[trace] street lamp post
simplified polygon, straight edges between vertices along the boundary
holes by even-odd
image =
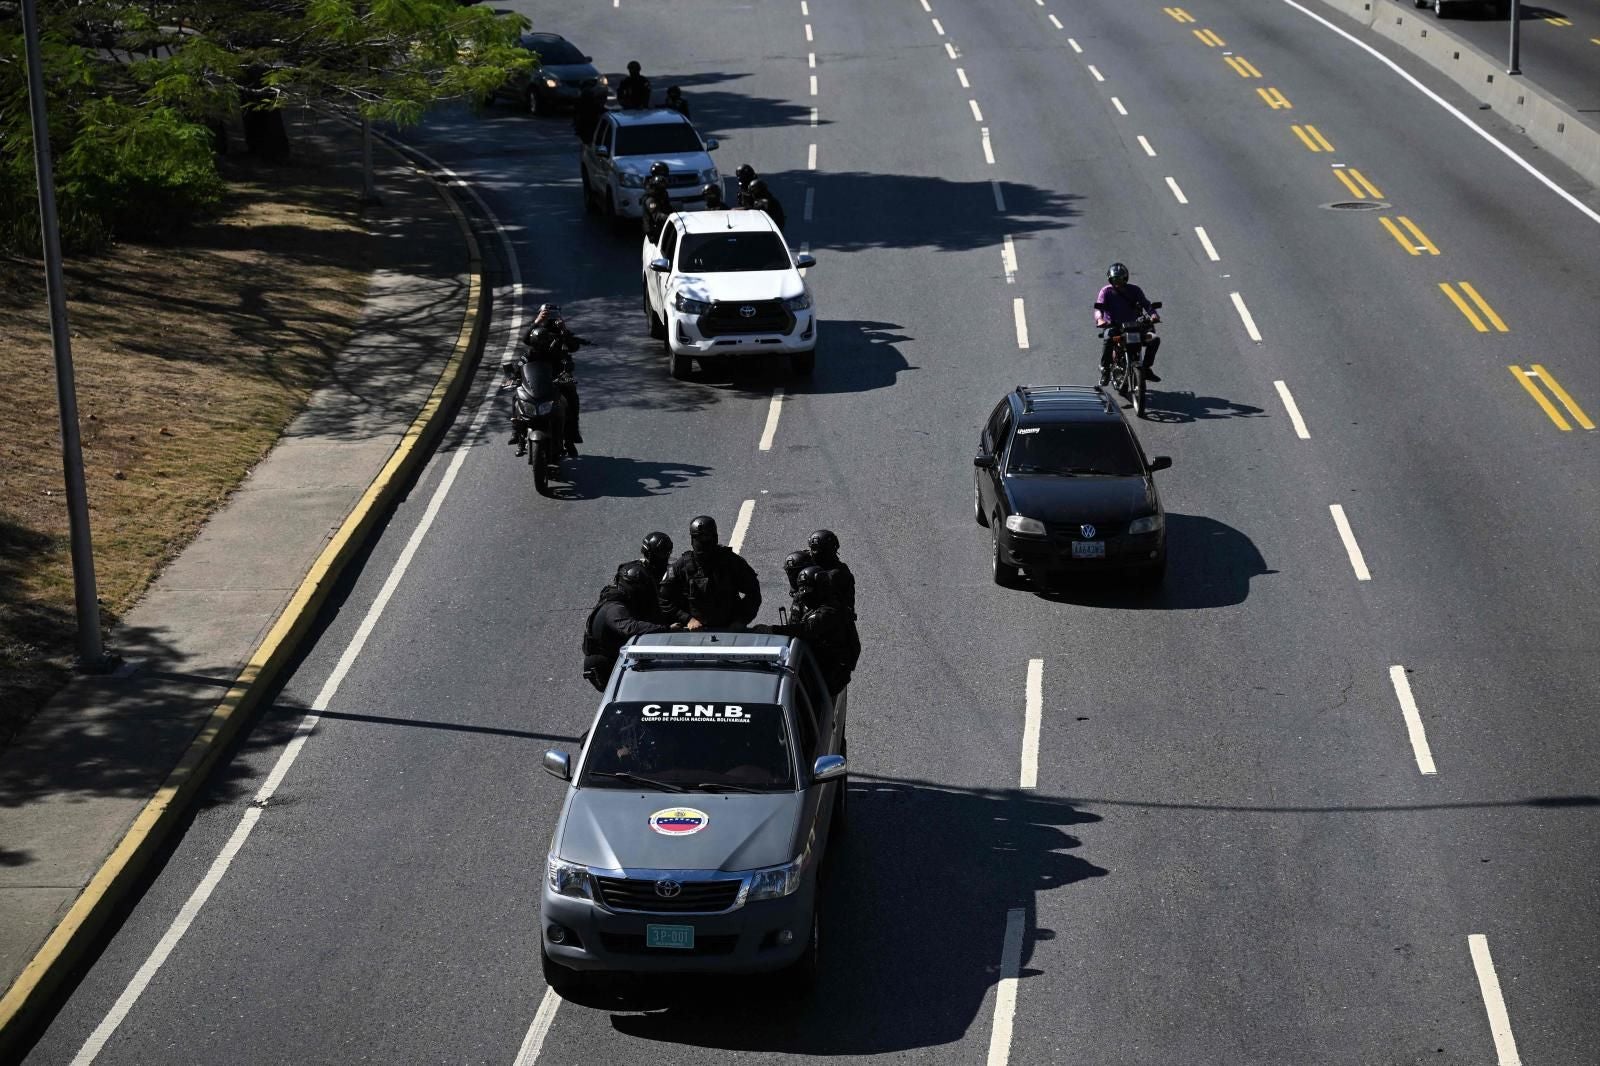
[[[1510,0],[1509,16],[1510,20],[1510,52],[1507,73],[1511,75],[1520,75],[1520,0]]]
[[[21,0],[39,206],[59,409],[78,633],[79,666],[92,670],[102,666],[103,656],[96,584],[66,306],[46,104],[42,73],[36,0]]]

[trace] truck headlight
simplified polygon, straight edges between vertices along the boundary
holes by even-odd
[[[623,187],[628,188],[644,188],[644,176],[619,169],[617,172],[619,184]]]
[[[553,856],[547,856],[547,878],[549,886],[556,894],[581,899],[591,899],[589,870],[585,866],[561,860]]]
[[[804,866],[804,858],[800,857],[786,864],[754,871],[750,876],[746,898],[746,902],[781,898],[791,894],[800,887]]]
[[[1046,531],[1043,522],[1037,519],[1015,514],[1008,516],[1005,520],[1005,527],[1009,532],[1033,535],[1044,535]]]
[[[1162,529],[1164,524],[1163,515],[1155,514],[1136,519],[1130,523],[1127,531],[1130,535],[1151,533]]]
[[[711,308],[711,302],[692,299],[680,293],[674,297],[674,305],[677,310],[686,314],[704,314],[709,312]]]
[[[799,311],[809,309],[812,305],[812,298],[808,291],[796,297],[786,299],[782,301],[784,309],[791,311]]]
[[[698,181],[701,185],[712,184],[720,184],[720,176],[716,167],[699,172],[697,176]]]

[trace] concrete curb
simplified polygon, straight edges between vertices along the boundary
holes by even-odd
[[[390,457],[334,534],[197,736],[45,942],[0,999],[0,1059],[7,1059],[71,971],[80,963],[113,913],[185,814],[223,752],[247,724],[265,694],[281,680],[331,592],[378,524],[408,487],[448,425],[471,380],[486,341],[490,290],[484,283],[482,252],[465,212],[445,183],[435,180],[435,188],[457,220],[469,252],[469,288],[463,320],[454,349],[435,386]],[[405,163],[427,176],[428,171],[398,152]]]
[[[1574,107],[1522,76],[1506,75],[1504,64],[1450,31],[1425,10],[1385,0],[1319,0],[1324,5],[1356,21],[1420,59],[1447,77],[1503,118],[1517,124],[1531,141],[1593,185],[1600,185],[1600,130],[1583,118]]]

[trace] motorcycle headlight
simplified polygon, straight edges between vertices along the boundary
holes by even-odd
[[[1163,528],[1164,522],[1163,515],[1155,514],[1135,519],[1128,527],[1129,535],[1151,533]]]
[[[1044,525],[1040,520],[1016,514],[1007,517],[1005,521],[1005,527],[1009,532],[1034,535],[1044,535],[1046,531]]]
[[[812,298],[808,291],[798,296],[783,300],[783,306],[786,310],[793,311],[799,311],[809,309],[812,305]]]
[[[587,867],[559,859],[553,856],[547,856],[547,877],[550,888],[557,894],[581,899],[592,898],[590,892],[590,875]]]
[[[618,170],[618,179],[621,186],[627,188],[643,188],[644,184],[644,176],[626,171]]]
[[[758,870],[751,874],[746,895],[746,902],[782,898],[795,892],[800,886],[805,863],[802,857],[782,865]]]
[[[675,296],[674,305],[678,311],[688,314],[704,314],[709,312],[711,308],[710,302],[693,299],[680,293]]]

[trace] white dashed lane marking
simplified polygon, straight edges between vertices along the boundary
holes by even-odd
[[[1013,238],[1009,234],[1004,237],[1002,247],[1002,262],[1007,284],[1015,282],[1017,271],[1017,258]]]
[[[1248,334],[1252,340],[1258,342],[1262,341],[1262,337],[1250,312],[1247,307],[1241,294],[1237,292],[1231,292],[1230,298]]]
[[[1310,435],[1296,403],[1285,381],[1274,381],[1274,385],[1289,416],[1297,436],[1301,439],[1309,439]]]
[[[983,127],[981,130],[981,138],[984,155],[987,163],[990,165],[995,165],[995,158],[991,142],[989,128]]]
[[[1338,504],[1332,504],[1329,509],[1358,581],[1369,581],[1371,576],[1344,509]]]
[[[997,986],[994,1019],[986,1062],[986,1066],[1008,1066],[1012,1038],[1022,951],[1023,929],[1026,913],[1022,908],[1008,909],[1004,938],[999,982]]]
[[[1434,775],[1437,771],[1426,736],[1419,709],[1412,692],[1405,668],[1401,664],[1390,667],[1390,678],[1402,711],[1414,757],[1420,772],[1425,775]]]
[[[973,116],[976,121],[983,122],[983,116],[979,106],[975,99],[969,99],[969,105]]]
[[[785,397],[784,389],[778,386],[774,391],[769,404],[769,409],[758,447],[759,451],[769,451],[773,445]]]
[[[1179,203],[1185,205],[1189,202],[1176,181],[1173,177],[1168,176],[1164,179],[1166,183]]]
[[[1023,297],[1018,297],[1013,300],[1014,315],[1018,348],[1023,349],[1029,348],[1029,340],[1024,301]]]
[[[1468,937],[1469,947],[1497,1054],[1497,1066],[1521,1066],[1521,1060],[1512,1031],[1509,1016],[1485,935],[1471,933]]]
[[[752,518],[755,504],[755,499],[746,499],[741,505],[728,542],[730,549],[736,554],[740,553]]]
[[[1195,229],[1196,234],[1209,259],[1214,262],[1220,261],[1220,257],[1215,248],[1211,240],[1203,227],[1197,226]]]
[[[1149,157],[1153,157],[1157,154],[1147,139],[1144,135],[1137,135],[1137,141]]]
[[[1111,99],[1112,104],[1120,115],[1127,116],[1128,112],[1118,97],[1113,96]]]

